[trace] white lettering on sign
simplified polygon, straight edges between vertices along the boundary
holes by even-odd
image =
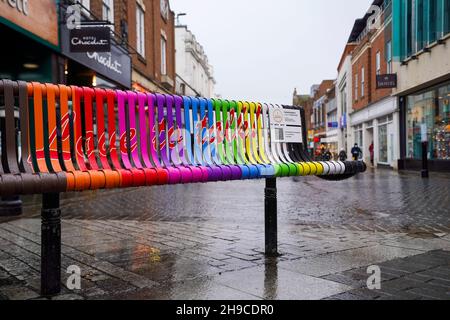
[[[89,58],[94,60],[111,70],[119,74],[122,74],[122,71],[119,69],[123,66],[116,60],[112,61],[112,57],[110,53],[105,54],[107,55],[102,55],[96,52],[92,52],[92,53],[88,52],[87,55]]]
[[[106,45],[108,44],[108,40],[103,39],[101,40],[97,40],[97,38],[93,37],[85,37],[82,39],[81,39],[77,37],[73,37],[71,41],[72,45],[76,46],[79,45]]]
[[[26,16],[30,15],[29,14],[28,0],[2,0],[3,3],[8,3],[10,7],[15,9]]]

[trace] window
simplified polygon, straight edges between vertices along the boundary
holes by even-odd
[[[113,31],[114,27],[114,1],[112,0],[103,0],[102,3],[102,19],[111,23],[112,23],[111,28]]]
[[[445,2],[444,15],[444,34],[446,34],[450,32],[450,2],[448,1]]]
[[[450,132],[448,129],[450,126],[450,83],[427,91],[419,94],[411,95],[407,97],[406,132],[407,139],[406,152],[407,158],[414,159],[421,159],[422,153],[421,133],[423,128],[426,130],[428,138],[428,155],[429,159],[450,160]]]
[[[386,44],[386,55],[387,69],[387,73],[389,74],[393,73],[392,66],[392,42],[390,41],[389,40]]]
[[[358,74],[355,74],[355,96],[354,100],[357,101],[358,99],[358,93],[359,83]]]
[[[166,49],[167,43],[165,38],[163,37],[161,37],[161,75],[166,75],[167,73],[167,62]]]
[[[376,54],[376,74],[379,75],[381,74],[381,54],[379,50]]]
[[[160,0],[160,6],[161,16],[166,20],[168,20],[169,14],[169,5],[167,0]]]
[[[365,79],[365,70],[363,66],[361,69],[361,97],[364,97],[365,93],[365,87],[364,89]]]
[[[143,8],[138,4],[137,3],[136,10],[136,33],[137,37],[136,40],[136,44],[137,52],[143,57],[145,57],[145,29],[144,16],[145,14]]]

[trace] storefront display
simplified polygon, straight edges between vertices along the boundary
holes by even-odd
[[[429,148],[428,153],[429,160],[450,160],[450,84],[445,84],[422,93],[407,96],[406,128],[407,147],[406,154],[407,158],[412,159],[421,159],[422,151],[422,145],[421,132],[422,128],[426,128]]]

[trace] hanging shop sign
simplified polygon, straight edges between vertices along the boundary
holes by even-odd
[[[70,30],[70,52],[111,52],[111,43],[110,28],[105,26],[101,27],[83,27],[76,29]]]
[[[0,22],[3,22],[8,25],[12,23],[14,25],[20,27],[17,29],[27,35],[33,35],[49,44],[53,46],[58,46],[58,23],[56,1],[52,0],[41,0],[37,1],[27,0],[0,0]]]
[[[97,51],[73,52],[72,36],[78,34],[73,32],[77,29],[69,30],[65,24],[61,24],[61,45],[62,53],[69,58],[91,69],[100,75],[107,78],[127,88],[131,88],[131,58],[128,51],[124,48],[116,43],[111,37],[109,41],[110,50],[106,52]],[[106,44],[102,41],[101,44],[102,49],[106,49]],[[102,38],[107,38],[99,34],[98,41]],[[89,44],[85,43],[80,46],[88,46]],[[98,43],[90,45],[100,46]],[[93,27],[85,27],[85,29]],[[80,36],[84,36],[82,32]]]
[[[397,86],[397,75],[395,74],[386,74],[384,75],[377,75],[376,78],[376,85],[377,89],[383,89],[392,88],[396,88]]]

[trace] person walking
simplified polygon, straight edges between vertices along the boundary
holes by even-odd
[[[332,158],[332,154],[328,148],[324,153],[322,159],[323,157],[323,161],[330,161]]]
[[[356,142],[355,144],[351,151],[352,155],[354,161],[357,161],[362,155],[362,151]]]
[[[373,141],[369,147],[370,159],[370,161],[372,166],[374,166],[374,144]]]
[[[347,154],[345,150],[343,149],[342,148],[339,154],[339,160],[343,162],[345,162],[347,159]]]

